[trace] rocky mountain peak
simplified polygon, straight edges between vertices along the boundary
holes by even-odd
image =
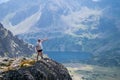
[[[20,59],[16,62],[21,62],[18,64],[22,64],[19,66],[21,68],[16,67],[18,68],[16,70],[15,67],[13,71],[12,69],[1,73],[0,75],[0,77],[1,75],[0,80],[72,80],[69,74],[67,69],[61,64],[55,61],[48,58],[43,58],[45,59],[40,60],[36,62],[36,61],[29,59],[31,60]],[[13,59],[12,64],[17,61],[15,59],[14,61]],[[6,62],[8,62],[12,60],[7,60]],[[5,63],[5,59],[4,61]]]
[[[1,23],[0,24],[0,55],[3,56],[7,56],[11,57],[20,56],[21,55],[22,56],[26,56],[28,53],[29,55],[33,53],[33,51],[34,51],[32,46],[29,45],[22,40],[18,39],[15,35],[14,37],[13,35],[9,30],[5,29]]]

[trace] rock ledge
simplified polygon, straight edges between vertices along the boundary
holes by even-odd
[[[6,72],[2,73],[3,75],[0,80],[72,80],[69,74],[67,69],[61,64],[54,61],[48,58],[44,58],[46,59],[43,59],[39,61],[35,62],[36,63],[31,66],[27,67],[22,67],[18,69],[14,70],[10,70]]]

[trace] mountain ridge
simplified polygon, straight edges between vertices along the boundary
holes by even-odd
[[[119,59],[117,58],[118,60],[115,60],[116,59],[111,57],[115,56],[115,57],[120,54],[119,53],[120,45],[119,47],[120,42],[119,40],[120,28],[119,23],[120,25],[120,14],[119,16],[120,8],[119,10],[120,1],[118,0],[114,1],[106,0],[75,0],[71,1],[67,0],[66,1],[62,0],[58,1],[59,0],[45,0],[47,1],[41,0],[35,0],[37,1],[27,0],[22,1],[20,0],[12,0],[8,3],[2,4],[0,8],[0,12],[2,12],[0,17],[1,22],[5,25],[6,28],[11,29],[11,31],[15,30],[20,29],[17,34],[17,36],[21,39],[25,40],[25,41],[34,44],[32,45],[36,44],[36,39],[40,38],[44,38],[48,37],[50,39],[43,44],[45,47],[45,51],[67,51],[88,52],[95,55],[95,57],[99,58],[99,60],[97,61],[103,60],[101,59],[111,62],[111,60],[114,60],[119,64]],[[33,22],[35,23],[28,22],[32,20],[31,19],[30,17],[36,14],[38,13],[38,15],[34,17],[32,17],[34,21]],[[20,23],[24,23],[21,26],[17,27],[17,25],[20,25]],[[27,19],[28,23],[26,21],[26,25],[24,22]],[[17,29],[16,27],[15,29],[15,23],[16,24]],[[22,27],[24,30],[21,29]]]
[[[20,40],[17,36],[13,36],[13,35],[9,30],[5,29],[1,23],[0,24],[0,55],[3,56],[15,57],[20,56],[26,56],[33,55],[31,54],[35,51],[34,50],[32,45],[29,45],[22,40]],[[27,53],[29,54],[26,54]]]

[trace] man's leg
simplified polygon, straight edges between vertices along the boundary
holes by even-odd
[[[40,55],[43,60],[43,53],[41,52],[40,51]]]
[[[39,52],[37,52],[37,62],[38,60]]]

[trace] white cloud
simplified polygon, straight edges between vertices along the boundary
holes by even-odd
[[[0,4],[5,3],[11,0],[0,0]]]
[[[96,34],[90,33],[92,30],[98,29],[97,25],[99,24],[99,20],[101,15],[102,15],[102,11],[100,10],[94,9],[90,9],[87,7],[82,7],[80,11],[70,13],[69,15],[65,16],[66,15],[61,16],[62,20],[69,26],[67,30],[66,29],[65,33],[71,35],[75,37],[82,37],[91,38],[95,38],[98,36]],[[83,34],[82,34],[78,33],[80,34],[76,33],[79,31],[80,32],[81,30],[81,33],[83,32],[87,32]]]
[[[99,2],[101,0],[91,0],[94,2]]]

